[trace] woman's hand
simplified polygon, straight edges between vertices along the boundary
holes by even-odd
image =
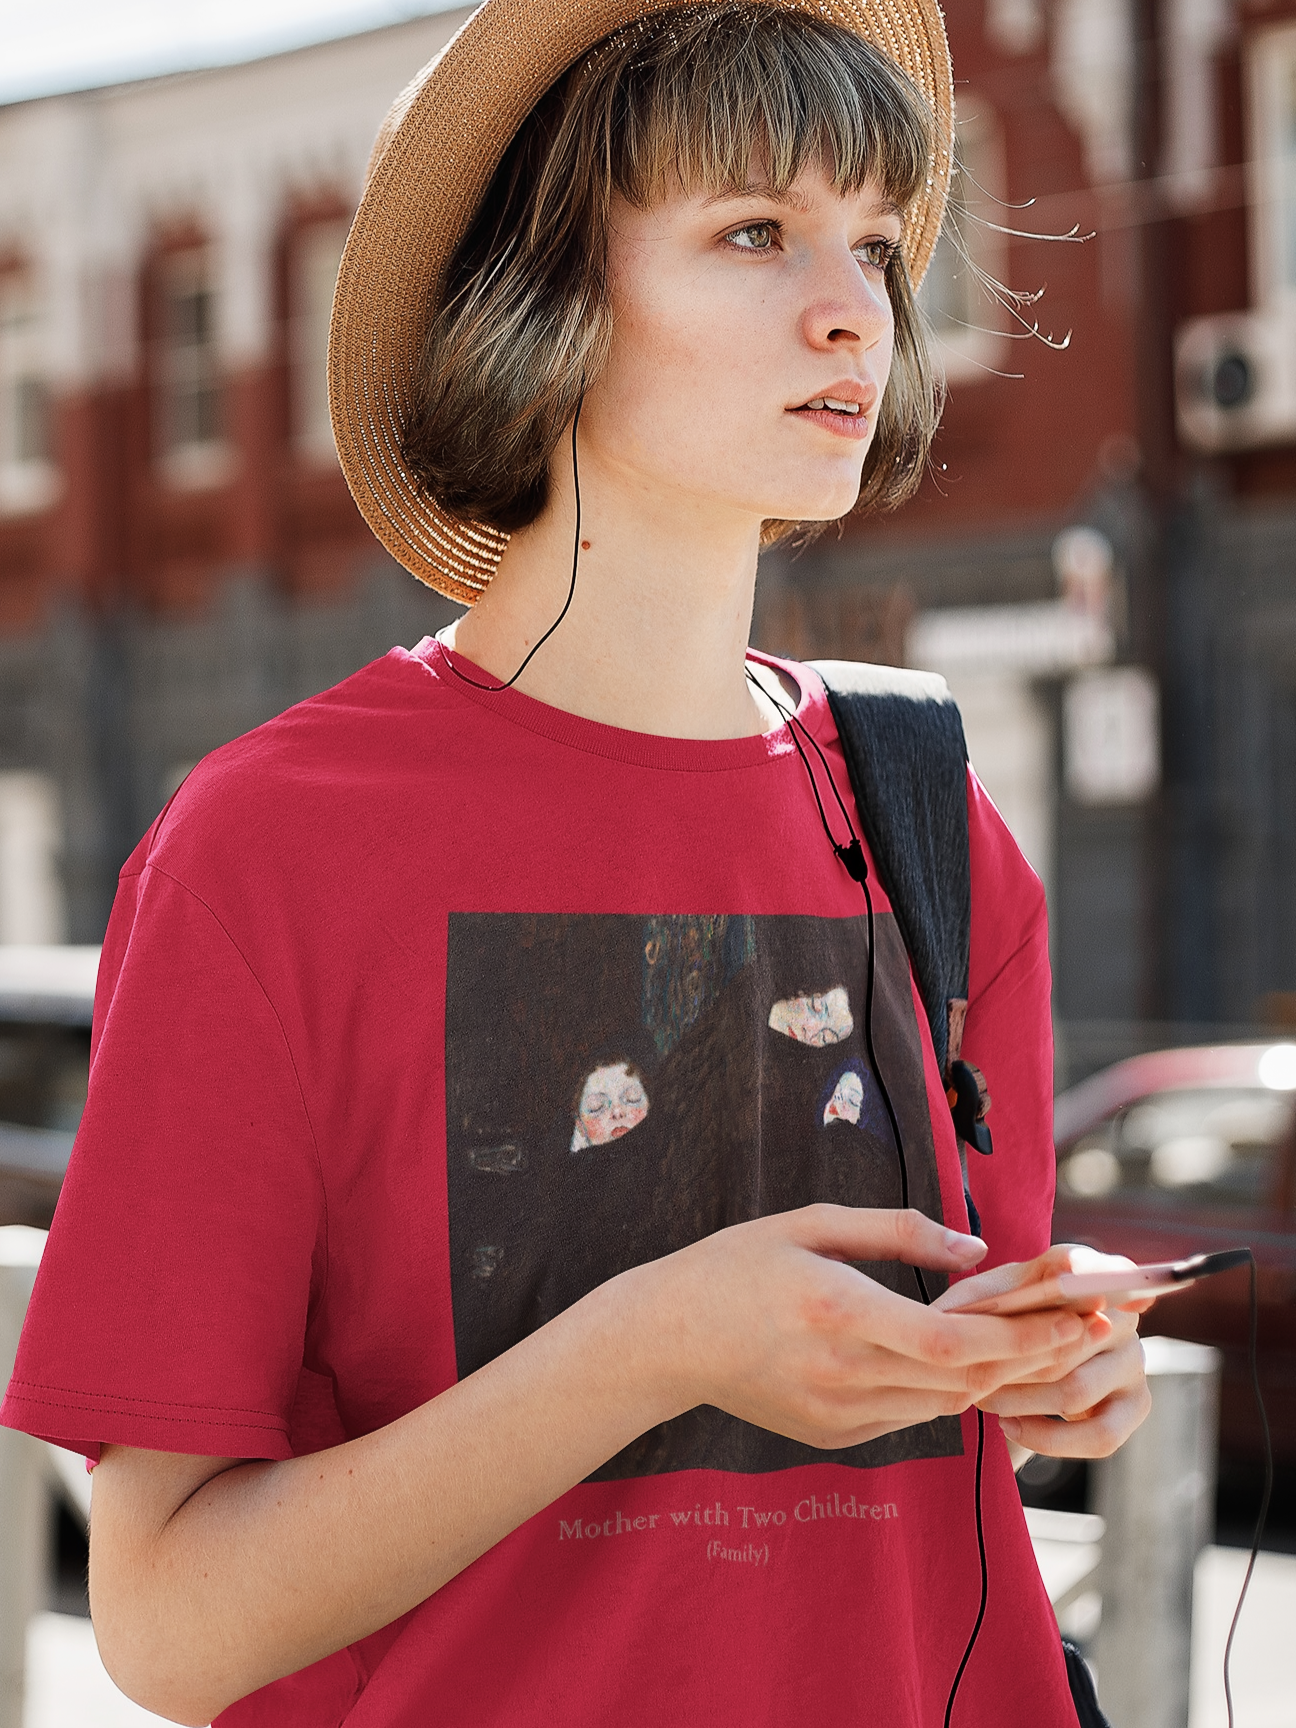
[[[1012,1383],[1066,1381],[1111,1329],[1101,1316],[1090,1322],[1063,1311],[1004,1317],[944,1314],[914,1299],[881,1286],[845,1262],[898,1260],[948,1272],[965,1272],[985,1254],[983,1242],[943,1228],[917,1212],[817,1205],[733,1226],[628,1275],[652,1311],[657,1342],[652,1370],[674,1410],[707,1403],[760,1426],[820,1448],[844,1448],[912,1424],[959,1413]]]
[[[1138,1330],[1139,1317],[1155,1300],[1146,1297],[1089,1316],[1086,1343],[1079,1361],[1064,1375],[1033,1374],[1011,1380],[979,1402],[982,1408],[999,1416],[1002,1429],[1013,1447],[1057,1457],[1096,1458],[1111,1455],[1146,1418],[1151,1406]],[[1071,1267],[1072,1245],[1056,1245],[1034,1262],[998,1269],[959,1284],[956,1300],[967,1301],[984,1281],[987,1293],[1039,1281]],[[1085,1269],[1097,1269],[1098,1262],[1129,1266],[1124,1257],[1098,1256],[1085,1249]]]
[[[999,1416],[1002,1429],[1009,1441],[1030,1451],[1059,1457],[1100,1458],[1115,1452],[1143,1421],[1151,1409],[1136,1313],[1120,1309],[1093,1318],[1108,1320],[1108,1335],[1094,1344],[1092,1354],[1066,1375],[1049,1383],[1007,1384],[981,1402],[982,1408]]]

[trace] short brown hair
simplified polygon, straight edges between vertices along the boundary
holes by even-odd
[[[534,522],[547,504],[550,458],[584,391],[598,375],[610,346],[612,318],[606,284],[606,235],[613,194],[646,209],[674,186],[715,189],[747,186],[756,166],[773,191],[784,191],[810,161],[823,160],[837,190],[858,190],[872,176],[900,210],[907,207],[927,180],[932,150],[931,118],[915,87],[885,55],[842,26],[772,4],[736,3],[656,13],[599,43],[542,97],[515,136],[450,264],[439,310],[427,334],[413,413],[404,430],[403,451],[408,465],[434,498],[455,517],[512,532]],[[863,473],[858,509],[890,508],[912,494],[922,477],[943,400],[902,256],[895,254],[886,276],[896,329],[892,371]],[[792,525],[767,523],[767,540]]]

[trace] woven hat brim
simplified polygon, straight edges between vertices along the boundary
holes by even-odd
[[[375,145],[367,184],[344,251],[334,298],[328,360],[330,403],[338,455],[352,495],[379,542],[420,580],[456,601],[472,605],[492,578],[509,536],[489,526],[463,523],[440,508],[411,473],[401,453],[402,432],[413,401],[418,362],[448,265],[508,145],[534,104],[575,61],[605,36],[645,16],[691,3],[683,0],[486,0],[438,56],[413,79],[394,105]],[[921,283],[939,236],[952,168],[953,108],[952,72],[941,12],[934,0],[771,0],[852,29],[899,64],[925,98],[935,119],[936,145],[927,183],[906,216],[905,253],[913,285]]]

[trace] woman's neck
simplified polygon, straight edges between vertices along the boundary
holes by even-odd
[[[744,515],[718,519],[712,503],[650,493],[587,470],[582,450],[582,541],[574,596],[566,617],[523,672],[515,687],[542,702],[598,722],[661,736],[714,739],[753,735],[776,727],[781,718],[767,696],[752,691],[744,674],[753,603],[760,525]],[[571,581],[575,520],[574,494],[569,473],[559,478],[542,518],[512,538],[486,594],[442,639],[496,678],[508,680],[561,612]]]

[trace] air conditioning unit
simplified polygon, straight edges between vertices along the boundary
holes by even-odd
[[[1217,315],[1187,322],[1177,331],[1175,377],[1177,421],[1180,438],[1189,446],[1208,451],[1222,451],[1296,441],[1296,321],[1289,312],[1255,311]]]

